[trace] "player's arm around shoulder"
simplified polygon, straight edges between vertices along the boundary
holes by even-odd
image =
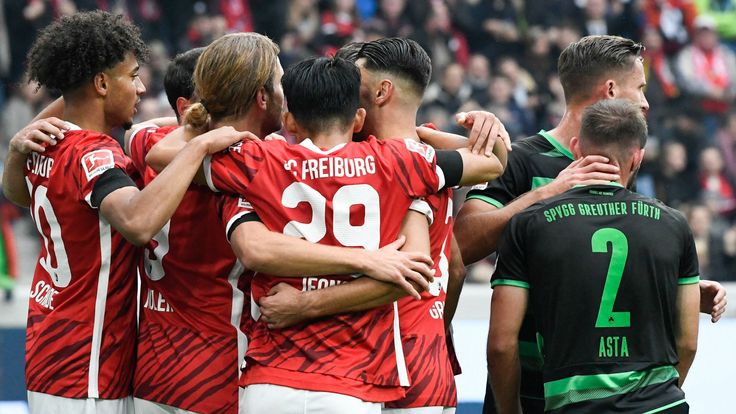
[[[142,245],[148,242],[165,224],[172,216],[197,172],[202,170],[201,165],[205,156],[219,151],[243,139],[244,135],[230,127],[218,128],[215,134],[206,134],[189,141],[170,164],[148,185],[142,190],[130,185],[131,181],[118,167],[104,173],[102,179],[107,174],[117,174],[105,180],[110,186],[103,189],[94,188],[102,193],[97,196],[101,214],[128,240],[135,245]],[[91,195],[95,198],[95,192]]]
[[[5,162],[2,180],[3,192],[6,197],[15,204],[22,207],[30,207],[31,199],[25,180],[24,168],[30,152],[43,153],[48,145],[55,145],[58,139],[63,139],[64,133],[68,128],[65,122],[55,117],[35,120],[12,137],[9,143],[9,147]]]

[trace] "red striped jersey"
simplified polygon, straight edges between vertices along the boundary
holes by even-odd
[[[205,159],[205,174],[212,189],[246,196],[267,228],[318,243],[339,246],[376,249],[396,240],[403,219],[413,199],[435,193],[443,184],[444,176],[437,170],[434,149],[410,140],[383,142],[371,138],[365,142],[341,144],[325,152],[307,139],[299,145],[289,145],[283,142],[250,142],[233,146],[225,153]],[[348,394],[367,401],[380,402],[394,400],[405,395],[401,385],[408,383],[394,307],[388,304],[369,311],[346,314],[322,319],[280,330],[271,331],[254,315],[256,321],[249,343],[241,386],[259,383],[267,383],[301,389]],[[252,300],[256,303],[277,283],[284,282],[302,290],[319,289],[353,280],[351,275],[289,278],[255,274],[252,284]]]
[[[130,175],[135,174],[130,162],[114,139],[106,135],[73,127],[57,145],[47,147],[45,152],[29,154],[24,173],[31,197],[31,212],[41,237],[41,248],[31,287],[26,338],[26,380],[28,390],[64,397],[116,399],[130,396],[133,371],[135,336],[135,291],[136,269],[142,250],[128,243],[100,214],[92,205],[91,194],[96,182],[105,171],[114,168],[122,169]]]
[[[423,292],[420,301],[408,296],[397,300],[402,342],[411,384],[408,389],[404,398],[386,404],[386,408],[405,408],[439,406],[452,407],[457,405],[455,382],[447,346],[443,316],[449,272],[449,261],[451,252],[453,221],[452,190],[446,189],[425,199],[432,209],[433,221],[429,228],[430,252],[435,265],[435,280],[427,292]]]
[[[226,222],[244,211],[237,199],[227,202],[230,197],[217,195],[204,186],[191,185],[171,219],[145,249],[141,281],[140,313],[136,370],[134,380],[134,395],[139,398],[197,412],[237,413],[239,368],[245,349],[246,341],[240,327],[245,295],[242,290],[243,270],[226,240]],[[144,176],[146,185],[157,175],[145,162],[145,157],[150,148],[176,127],[146,128],[133,134],[129,146],[133,162]]]

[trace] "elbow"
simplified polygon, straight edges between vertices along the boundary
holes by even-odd
[[[161,157],[159,157],[154,145],[154,147],[148,153],[145,158],[146,165],[153,169],[156,173],[160,173],[167,165],[161,161]]]
[[[250,237],[243,240],[239,253],[238,258],[244,267],[253,271],[260,272],[266,272],[266,267],[270,260],[269,257],[269,251],[263,245],[253,238]]]
[[[493,363],[495,361],[500,361],[505,360],[514,355],[518,348],[518,340],[515,338],[498,338],[491,335],[488,342],[487,355],[489,366],[498,365]]]
[[[152,240],[156,233],[162,229],[160,228],[156,229],[144,220],[140,219],[128,219],[119,224],[119,231],[130,243],[136,246],[143,246]]]
[[[466,276],[466,270],[461,259],[459,260],[450,260],[450,267],[448,272],[448,276],[453,282],[457,286],[463,286]]]
[[[690,340],[685,340],[681,341],[678,345],[678,357],[682,360],[692,360],[695,356],[697,352],[697,339]]]

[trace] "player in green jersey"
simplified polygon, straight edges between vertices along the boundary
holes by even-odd
[[[578,134],[583,111],[589,106],[603,99],[621,98],[633,102],[645,114],[649,107],[643,92],[646,82],[640,54],[643,46],[629,39],[615,36],[587,36],[567,47],[559,57],[558,69],[566,100],[566,111],[561,121],[555,128],[521,140],[513,145],[514,150],[509,153],[507,170],[498,180],[470,191],[456,221],[455,232],[465,265],[473,263],[495,251],[504,228],[513,216],[532,204],[559,194],[579,184],[595,180],[615,180],[619,178],[617,168],[609,163],[605,157],[595,155],[573,160],[570,145],[571,138]],[[535,345],[535,331],[531,315],[527,315],[528,321],[521,327],[520,348],[522,363],[522,403],[527,414],[542,412],[543,400],[540,368],[542,361]],[[701,312],[710,314],[714,322],[720,318],[726,307],[725,290],[718,282],[701,281]],[[492,394],[488,387],[484,412],[494,413]]]
[[[619,180],[578,186],[559,195],[533,205],[512,218],[499,243],[499,263],[492,279],[491,331],[489,337],[489,364],[498,413],[520,413],[518,337],[527,305],[535,316],[538,346],[544,358],[543,369],[545,411],[555,413],[659,412],[688,413],[681,386],[694,357],[697,344],[699,298],[697,257],[693,238],[683,214],[657,201],[625,189],[641,164],[647,133],[646,121],[640,109],[626,100],[604,100],[584,110],[579,138],[571,138],[571,148],[576,160],[592,154],[604,156],[621,170]]]

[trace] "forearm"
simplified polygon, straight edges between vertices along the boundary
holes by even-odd
[[[147,155],[145,160],[147,165],[151,167],[154,171],[159,172],[163,170],[176,156],[186,145],[188,136],[183,133],[173,133],[168,135],[151,148]]]
[[[181,201],[194,176],[197,172],[207,151],[205,146],[197,142],[192,142],[186,146],[167,168],[162,171],[155,179],[142,190],[134,193],[127,201],[118,206],[114,206],[115,199],[108,200],[109,196],[102,201],[101,210],[103,214],[127,239],[136,244],[145,244],[159,231],[171,217]]]
[[[676,367],[679,375],[679,385],[682,386],[696,354],[699,323],[698,305],[700,300],[700,290],[696,284],[678,286],[677,306],[678,310],[678,322],[676,334],[676,341],[679,361]]]
[[[468,139],[462,136],[441,131],[426,127],[421,127],[417,127],[417,133],[422,141],[436,149],[445,150],[454,150],[466,147],[468,144]]]
[[[484,155],[470,153],[470,149],[464,148],[457,150],[460,153],[463,160],[463,173],[459,185],[464,186],[484,183],[498,178],[504,171],[504,167],[496,156],[487,157]]]
[[[521,413],[520,398],[520,366],[517,343],[517,346],[509,346],[502,350],[489,351],[488,358],[488,364],[492,389],[496,404],[496,409],[499,414],[512,414]]]
[[[27,159],[27,155],[10,148],[6,157],[2,180],[3,192],[6,198],[15,204],[21,207],[29,207],[31,203],[31,199],[28,188],[25,181],[24,169]]]
[[[367,252],[363,249],[348,248],[331,246],[309,242],[303,239],[272,232],[260,223],[246,223],[239,226],[244,230],[236,229],[233,233],[231,241],[234,251],[245,267],[252,270],[278,276],[295,277],[340,274],[362,273],[366,270],[367,264],[366,256]],[[289,252],[288,260],[284,259],[283,252]]]
[[[408,295],[405,291],[395,285],[371,279],[367,277],[362,277],[354,281],[342,284],[325,289],[303,292],[305,305],[304,310],[308,319],[312,319],[339,314],[366,310],[391,303],[399,298]]]
[[[696,351],[688,347],[678,345],[678,355],[679,361],[676,367],[679,376],[678,383],[679,386],[682,387],[693,361],[696,354]]]
[[[446,297],[443,317],[446,329],[448,329],[456,312],[459,302],[460,295],[464,284],[466,274],[465,269],[459,249],[457,240],[454,236],[452,239],[452,249],[448,272],[449,271]]]

